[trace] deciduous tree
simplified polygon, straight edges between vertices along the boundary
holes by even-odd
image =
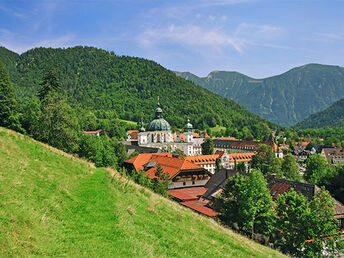
[[[295,192],[293,189],[282,195],[278,196],[276,208],[276,221],[275,225],[277,242],[283,250],[298,257],[318,257],[322,256],[325,247],[326,251],[333,254],[337,252],[338,250],[335,239],[326,237],[335,237],[339,235],[336,219],[333,218],[334,214],[334,202],[332,198],[326,190],[323,187],[322,190],[317,192],[314,198],[310,201],[301,194]]]
[[[322,181],[333,173],[333,169],[329,165],[325,159],[324,157],[319,154],[316,154],[309,156],[306,161],[306,170],[304,174],[304,177],[306,181],[310,183],[317,184]]]
[[[213,154],[214,149],[213,140],[210,138],[205,138],[204,142],[201,144],[202,150],[202,154],[205,155],[209,155]]]
[[[285,177],[290,180],[300,182],[302,178],[299,171],[299,166],[298,168],[297,162],[295,158],[292,154],[288,153],[284,158],[282,162],[281,169]]]
[[[229,178],[219,198],[216,199],[216,209],[221,213],[220,217],[223,222],[231,226],[236,225],[242,230],[251,232],[252,236],[256,233],[261,233],[269,236],[273,229],[272,226],[273,219],[272,206],[272,199],[267,187],[267,183],[262,174],[259,170],[252,170],[249,177],[239,175]]]
[[[266,144],[261,144],[257,149],[257,154],[252,157],[252,168],[256,168],[260,170],[263,174],[265,176],[277,175],[279,177],[283,176],[282,175],[280,167],[280,160],[277,158],[272,150],[271,146],[265,145]]]

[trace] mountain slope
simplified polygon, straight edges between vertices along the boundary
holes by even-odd
[[[87,109],[94,111],[99,111],[99,114],[109,114],[119,118],[134,121],[138,121],[143,117],[145,121],[149,121],[154,115],[158,95],[166,118],[175,127],[183,127],[188,117],[196,127],[201,129],[207,126],[214,126],[218,125],[235,128],[241,128],[246,125],[256,124],[265,120],[251,113],[234,101],[223,98],[177,76],[173,72],[166,69],[155,62],[140,58],[117,56],[113,53],[91,47],[74,47],[65,49],[37,48],[16,56],[10,55],[8,49],[6,54],[0,54],[0,58],[4,56],[13,58],[5,62],[8,66],[15,65],[16,70],[10,69],[11,78],[17,87],[18,96],[22,99],[26,99],[36,94],[39,85],[46,71],[53,68],[56,70],[62,86],[70,100]],[[6,50],[0,49],[0,53]]]
[[[324,110],[316,113],[303,120],[295,125],[296,128],[306,129],[307,128],[314,128],[335,127],[344,127],[344,99],[342,99],[331,105],[331,106]]]
[[[145,256],[202,257],[208,256],[251,257],[276,257],[281,255],[275,251],[271,250],[218,225],[211,220],[201,216],[171,201],[153,193],[117,175],[113,177],[104,169],[96,169],[90,164],[53,148],[36,142],[30,138],[0,127],[0,248],[1,256],[8,257],[17,256],[26,257],[31,256],[104,257],[141,257]]]
[[[326,108],[336,101],[344,97],[344,67],[314,64],[309,64],[304,66],[298,67],[280,75],[262,79],[255,79],[236,72],[224,72],[218,71],[210,73],[207,77],[201,78],[189,73],[176,73],[181,77],[186,78],[207,89],[220,95],[237,101],[250,111],[274,123],[284,126],[290,126],[307,117],[311,114]]]

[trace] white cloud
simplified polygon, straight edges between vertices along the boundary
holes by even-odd
[[[243,46],[241,40],[230,36],[222,32],[215,30],[207,30],[203,29],[199,26],[194,25],[184,26],[175,26],[173,24],[166,28],[159,28],[155,29],[151,28],[146,29],[138,38],[141,45],[146,48],[151,46],[162,41],[167,42],[172,42],[183,45],[194,46],[203,46],[210,47],[219,51],[222,47],[229,46],[233,47],[237,52],[243,53]]]

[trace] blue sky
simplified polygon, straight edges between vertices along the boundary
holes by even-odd
[[[34,47],[68,47],[78,45],[94,46],[108,50],[113,50],[116,54],[142,57],[156,61],[168,69],[179,71],[189,71],[199,76],[205,76],[213,70],[237,71],[256,78],[261,78],[282,73],[294,67],[310,63],[330,64],[344,66],[344,1],[326,0],[321,1],[311,0],[208,0],[186,1],[172,0],[168,1],[140,0],[115,1],[105,0],[37,0],[0,0],[0,44],[20,54]]]

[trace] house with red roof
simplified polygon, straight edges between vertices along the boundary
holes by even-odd
[[[151,154],[140,154],[125,161],[125,166],[129,171],[134,170],[138,172],[143,170],[146,176],[152,179],[157,177],[155,174],[157,167],[160,166],[164,172],[169,175],[169,182],[168,189],[173,189],[178,188],[189,187],[204,186],[209,179],[212,174],[207,170],[200,166],[182,158],[177,157],[173,157],[172,153],[155,153]]]
[[[127,133],[127,141],[136,141],[138,140],[138,136],[139,130],[128,130]]]
[[[216,169],[216,162],[218,158],[219,160],[219,156],[218,154],[215,154],[211,155],[201,155],[189,156],[185,157],[185,159],[206,169],[213,174],[215,173]]]
[[[242,153],[232,153],[228,154],[229,164],[228,162],[228,167],[225,168],[234,169],[237,163],[243,162],[245,164],[246,168],[246,172],[249,172],[251,168],[251,164],[252,162],[253,156],[257,154],[258,153],[252,152],[244,152]]]
[[[83,131],[83,135],[84,134],[95,136],[100,136],[100,134],[102,131],[102,129],[94,131]]]

